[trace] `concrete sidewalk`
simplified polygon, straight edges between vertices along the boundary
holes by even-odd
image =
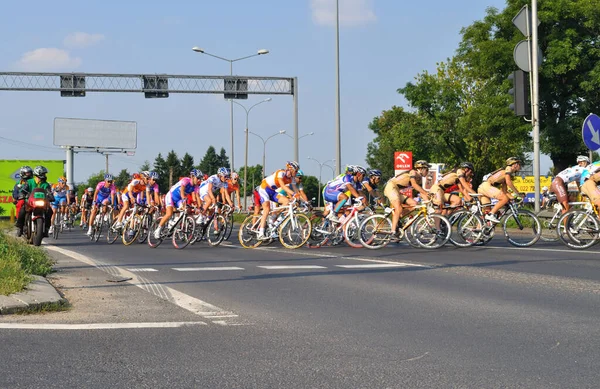
[[[34,280],[28,285],[24,291],[6,296],[0,295],[0,315],[16,313],[39,309],[50,306],[67,304],[67,300],[58,293],[58,292],[46,278],[39,276],[33,276]]]

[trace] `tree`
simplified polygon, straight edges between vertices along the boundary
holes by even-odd
[[[220,164],[220,159],[216,152],[215,148],[213,146],[209,146],[207,150],[198,167],[204,174],[213,175],[217,173],[217,169],[222,166]]]
[[[95,190],[95,189],[99,182],[103,181],[105,173],[102,169],[101,171],[97,173],[90,176],[85,184],[86,185],[80,185],[78,192],[78,196],[79,195],[83,194],[88,187],[90,187]]]
[[[219,167],[225,167],[230,168],[229,158],[228,157],[224,148],[222,147],[220,151],[218,159],[219,161]]]
[[[180,161],[175,151],[171,150],[168,154],[165,161],[167,169],[166,176],[167,187],[171,187],[173,185],[178,181],[180,176],[184,175],[188,176],[189,172],[183,174]]]
[[[246,195],[249,196],[252,194],[253,189],[261,183],[263,178],[262,175],[262,165],[256,165],[254,166],[249,166],[248,169],[247,179],[247,183],[243,182],[244,176],[244,172],[246,168],[245,165],[239,169],[240,181],[240,195],[243,196],[245,191]]]
[[[168,172],[168,168],[166,162],[160,152],[154,162],[154,171],[159,174],[159,181],[158,179],[159,188],[165,193],[170,188],[168,184],[169,184],[168,177],[169,179]]]
[[[186,152],[182,159],[181,160],[181,166],[180,171],[182,176],[185,175],[187,176],[194,167],[194,160],[192,156],[190,154]]]
[[[129,183],[131,180],[131,174],[126,170],[128,169],[122,169],[117,177],[115,177],[115,181],[114,183],[117,188],[121,188],[122,189],[126,187]]]
[[[303,185],[304,191],[306,194],[310,203],[314,197],[316,199],[320,196],[319,189],[319,185],[318,178],[314,176],[304,176],[303,181]]]
[[[549,154],[554,164],[556,172],[574,164],[576,155],[585,151],[579,130],[585,117],[592,112],[598,112],[600,108],[600,51],[597,46],[600,33],[600,8],[595,0],[574,1],[556,0],[540,1],[538,15],[541,23],[539,27],[539,43],[544,59],[540,69],[539,85],[540,95],[540,135],[542,152]],[[472,79],[500,85],[515,67],[512,54],[515,44],[524,38],[512,23],[512,19],[523,5],[530,2],[525,0],[508,0],[506,8],[501,12],[494,8],[487,8],[485,18],[460,31],[463,37],[457,53],[461,62],[465,64],[465,71]],[[504,106],[508,105],[508,95],[504,91],[505,101],[499,101]],[[508,82],[504,82],[504,90],[509,89]]]

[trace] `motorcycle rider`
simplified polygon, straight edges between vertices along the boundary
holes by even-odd
[[[22,166],[19,173],[20,177],[19,182],[14,186],[13,191],[13,203],[16,207],[16,214],[19,216],[20,210],[23,206],[25,202],[25,194],[21,190],[26,183],[28,179],[32,178],[33,174],[33,169],[29,166]],[[17,229],[17,236],[22,236],[22,229]],[[15,226],[19,225],[17,220],[17,222],[15,222]]]
[[[33,178],[28,179],[21,189],[26,199],[27,200],[35,188],[45,189],[48,202],[53,202],[53,197],[51,191],[51,186],[47,181],[47,175],[48,171],[45,167],[40,165],[35,167],[33,170]],[[25,221],[26,211],[26,207],[22,206],[20,210],[18,217],[16,226],[19,232],[18,233],[22,235]],[[48,232],[51,224],[52,214],[52,209],[49,205],[46,210],[45,221],[45,230],[44,237],[48,237]]]

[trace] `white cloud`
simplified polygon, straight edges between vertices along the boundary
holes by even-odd
[[[16,64],[18,68],[24,71],[42,71],[73,70],[79,67],[82,62],[81,58],[75,57],[71,57],[68,51],[56,48],[41,48],[28,52],[26,52]]]
[[[347,26],[355,26],[362,25],[378,20],[373,10],[373,4],[374,0],[339,0],[339,15],[340,25]],[[312,17],[314,22],[319,25],[334,26],[336,15],[336,0],[310,0],[310,4],[312,11]]]
[[[65,47],[70,48],[83,48],[91,46],[105,39],[105,36],[101,34],[90,34],[83,32],[75,32],[70,34],[64,39],[63,43]]]

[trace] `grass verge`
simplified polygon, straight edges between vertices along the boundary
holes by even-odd
[[[22,290],[31,280],[31,275],[47,276],[52,270],[53,262],[44,250],[27,244],[22,240],[15,238],[6,234],[4,230],[0,230],[0,295],[8,295]]]

